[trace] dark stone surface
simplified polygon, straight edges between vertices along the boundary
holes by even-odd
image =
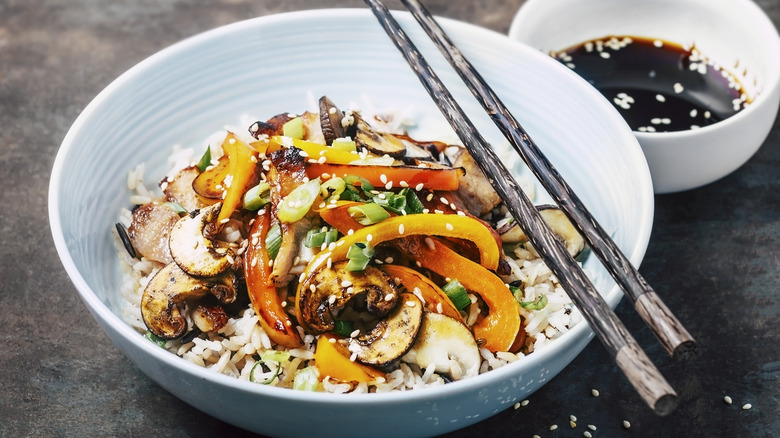
[[[0,15],[0,186],[7,188],[0,196],[0,279],[0,320],[2,324],[0,355],[0,436],[148,436],[195,437],[252,435],[200,413],[169,394],[137,370],[108,340],[80,301],[56,255],[49,233],[46,202],[49,174],[58,145],[81,110],[110,81],[137,62],[178,40],[217,26],[260,15],[319,7],[364,7],[361,1],[290,0],[282,2],[227,0],[219,1],[107,0],[1,0]],[[778,121],[760,151],[739,171],[703,188],[679,194],[657,196],[653,234],[641,271],[701,344],[702,356],[690,363],[671,362],[627,304],[620,304],[618,314],[682,397],[680,408],[666,418],[657,417],[641,402],[599,344],[594,342],[555,379],[529,398],[528,406],[506,411],[450,436],[580,437],[594,425],[593,437],[672,437],[681,436],[768,437],[780,435],[780,217],[780,125]],[[435,14],[460,19],[505,32],[522,0],[457,2],[439,0],[425,2]],[[780,4],[775,0],[759,0],[758,4],[780,24]],[[577,416],[575,429],[569,425],[569,415]],[[735,401],[731,406],[722,401],[727,394]],[[630,421],[631,429],[623,429],[622,420]],[[742,410],[744,403],[752,403],[752,410]]]

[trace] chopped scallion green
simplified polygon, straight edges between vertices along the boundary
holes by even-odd
[[[350,152],[354,152],[357,150],[355,141],[348,137],[343,138],[338,138],[334,139],[331,145],[334,149],[342,150]]]
[[[345,269],[348,271],[361,271],[365,269],[370,261],[374,254],[374,248],[367,243],[359,242],[352,245],[348,250],[346,255],[349,261]]]
[[[407,188],[403,188],[400,193],[404,194],[406,201],[406,210],[407,214],[419,214],[423,212],[424,206],[414,191]]]
[[[441,288],[447,295],[454,304],[456,308],[460,310],[472,303],[468,295],[467,291],[457,279],[453,279]]]
[[[346,184],[342,178],[338,177],[333,177],[321,184],[320,189],[320,193],[325,202],[329,202],[333,199],[339,199],[342,194],[346,188]]]
[[[254,211],[258,210],[270,202],[270,184],[266,182],[260,182],[259,184],[247,190],[243,198],[243,208],[247,210]]]
[[[406,197],[403,195],[390,192],[383,192],[379,195],[375,196],[372,199],[374,203],[384,208],[385,209],[397,214],[406,214]]]
[[[207,167],[210,166],[211,162],[211,148],[207,146],[206,150],[199,161],[197,165],[199,172],[204,172]]]
[[[148,329],[144,335],[145,338],[152,342],[156,345],[160,347],[165,348],[167,340],[161,338],[153,333],[149,330]]]
[[[296,139],[302,139],[304,132],[303,119],[300,117],[296,117],[283,124],[282,128],[284,136],[290,137]]]
[[[265,242],[267,252],[271,260],[275,259],[281,246],[282,240],[282,233],[281,228],[279,224],[274,224],[268,231]]]
[[[295,374],[293,382],[293,389],[307,391],[316,391],[319,385],[319,370],[314,366],[308,366],[299,370]]]
[[[353,321],[343,320],[334,320],[334,331],[337,335],[346,337],[351,335],[351,333],[355,330]]]
[[[188,212],[182,205],[177,202],[166,202],[163,204],[169,207],[175,212],[180,215],[184,215],[188,214]]]
[[[277,214],[278,219],[282,222],[291,223],[301,219],[309,210],[320,192],[320,178],[315,178],[295,188],[280,202]]]
[[[382,221],[390,217],[390,214],[381,206],[375,203],[368,203],[354,206],[348,208],[347,211],[349,215],[362,225],[371,225]]]
[[[535,300],[531,301],[519,301],[520,306],[527,310],[542,310],[547,305],[548,301],[547,296],[541,293]]]
[[[267,362],[278,362],[280,363],[288,361],[291,355],[288,351],[266,350],[261,355],[260,360]]]
[[[324,231],[319,229],[313,229],[308,231],[304,241],[304,245],[309,248],[320,248],[323,244],[327,245],[338,240],[338,231],[335,229],[328,229]]]
[[[265,385],[272,383],[281,373],[282,369],[280,361],[275,361],[275,369],[272,370],[271,366],[267,365],[265,360],[261,359],[255,363],[250,371],[249,376],[249,381],[254,383],[267,384]],[[260,372],[274,372],[271,376],[261,380],[256,377],[258,367],[260,367]],[[264,371],[266,367],[269,371]]]

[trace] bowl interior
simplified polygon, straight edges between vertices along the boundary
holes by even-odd
[[[366,10],[326,10],[268,16],[226,26],[189,39],[152,56],[122,75],[95,98],[74,123],[62,144],[52,172],[49,200],[50,222],[56,247],[67,271],[85,303],[112,338],[146,373],[178,396],[213,415],[222,416],[216,402],[190,400],[202,382],[209,381],[230,393],[243,385],[163,353],[124,324],[119,317],[119,285],[122,280],[110,231],[121,207],[129,207],[126,174],[141,162],[145,162],[147,186],[160,180],[170,165],[166,159],[176,144],[202,151],[205,137],[227,125],[237,126],[242,118],[263,119],[282,112],[301,112],[310,108],[319,96],[327,95],[340,106],[391,108],[404,110],[419,122],[418,134],[427,137],[444,130],[450,135],[446,123],[394,46]],[[441,20],[451,37],[488,81],[572,187],[633,263],[639,265],[649,240],[653,210],[652,187],[645,159],[628,126],[603,98],[578,77],[539,52],[493,32],[449,20]],[[498,371],[428,393],[445,399],[447,394],[475,393],[512,375],[526,384],[502,402],[502,406],[530,393],[565,366],[577,354],[558,355],[565,342],[577,342],[580,350],[591,334],[583,323],[547,352]],[[504,140],[467,90],[407,14],[395,14],[487,139],[500,148]],[[404,428],[426,435],[466,425],[494,411],[495,403],[480,405],[462,397],[450,403],[465,405],[449,414],[462,420],[452,427],[442,419],[434,424],[419,415]],[[613,308],[622,296],[604,269],[593,256],[585,263],[596,285]],[[254,385],[239,390],[254,401],[266,397],[301,401],[304,396]],[[284,430],[282,420],[244,423],[226,415],[221,418],[266,434]],[[432,396],[410,394],[370,395],[371,400],[404,402],[412,410],[415,401]],[[200,382],[181,393],[165,382],[191,376]],[[326,409],[324,401],[351,404],[358,410],[358,400],[318,395],[310,398]],[[528,174],[518,160],[511,166],[519,174]],[[383,421],[381,414],[368,415],[369,421]],[[539,188],[537,202],[548,201]]]

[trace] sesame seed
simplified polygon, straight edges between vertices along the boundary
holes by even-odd
[[[747,403],[742,406],[743,411],[744,410],[748,410],[752,408],[752,404],[748,403]]]
[[[414,307],[416,306],[416,302],[412,301],[406,301],[405,304],[410,307]]]
[[[426,201],[430,202],[433,199],[434,195],[435,194],[431,193],[426,196]]]
[[[452,231],[454,228],[452,224],[448,223],[446,223],[446,226],[447,230]]]
[[[598,397],[600,394],[598,390],[596,389],[592,389],[591,393],[593,397]]]
[[[348,280],[344,280],[341,282],[341,286],[345,288],[351,286],[352,286],[352,282]]]
[[[586,431],[584,432],[583,433],[583,437],[588,438],[592,438],[592,434],[590,432]]]
[[[316,292],[316,286],[313,284],[311,284],[309,288],[311,292]]]
[[[422,190],[424,188],[424,184],[422,183],[420,183],[416,185],[415,190],[418,191]]]
[[[357,329],[350,333],[350,337],[353,338],[359,335],[360,331]]]
[[[388,190],[392,189],[393,185],[393,183],[392,181],[388,181],[385,185],[385,189]]]
[[[549,429],[551,431],[557,430],[558,427],[557,424],[554,424],[550,426]]]
[[[393,257],[388,256],[384,261],[388,264],[392,264],[394,260]]]
[[[572,429],[576,428],[576,422],[572,421],[570,421],[570,426]]]
[[[623,420],[622,425],[625,429],[629,429],[631,426],[630,422],[626,420]]]
[[[518,402],[514,404],[514,408],[515,410],[519,409],[520,405],[520,403]]]
[[[399,224],[398,231],[400,235],[404,234],[404,226],[403,224]]]
[[[674,91],[675,93],[679,94],[683,92],[684,91],[684,87],[678,82],[673,85]]]
[[[336,338],[329,338],[328,341],[329,342],[333,344],[335,344],[337,340]]]
[[[373,238],[372,234],[367,234],[366,239],[367,242],[371,242]]]
[[[529,404],[529,400],[526,399],[521,402],[521,406],[527,406]]]
[[[317,161],[318,164],[324,164],[326,162],[326,158],[325,156],[321,156]]]
[[[394,297],[394,295],[390,293],[389,293],[384,297],[385,301],[392,301]]]
[[[335,294],[331,294],[328,298],[328,301],[331,305],[335,303],[336,299],[336,298]]]
[[[653,43],[654,46],[658,48],[664,47],[663,46],[663,41],[661,40],[655,40]]]
[[[696,110],[695,108],[690,111],[690,117],[694,118],[698,114],[697,109]]]
[[[399,185],[404,188],[410,187],[409,186],[407,182],[402,180],[402,181],[399,182]]]
[[[385,184],[388,182],[388,179],[386,175],[385,174],[381,174],[379,178],[382,183]]]
[[[577,417],[573,415],[570,415],[570,419],[572,422],[576,422],[577,421]]]
[[[730,396],[726,395],[723,399],[725,403],[731,405],[733,402]]]
[[[657,101],[661,102],[665,102],[666,101],[665,96],[661,95],[662,94],[657,94],[655,97]]]
[[[587,428],[593,431],[597,430],[597,427],[594,425],[590,424],[586,427],[589,427]]]

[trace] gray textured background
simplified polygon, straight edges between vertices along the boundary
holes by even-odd
[[[55,253],[47,220],[47,184],[57,147],[77,115],[102,88],[131,66],[168,45],[205,30],[255,16],[320,7],[365,7],[361,1],[125,0],[1,0],[0,11],[0,261],[0,437],[41,436],[170,436],[175,437],[252,436],[245,432],[202,414],[175,398],[142,374],[111,344],[80,301]],[[597,426],[594,437],[669,437],[684,436],[767,437],[780,435],[780,253],[780,125],[777,121],[763,147],[744,167],[724,179],[694,191],[657,197],[653,236],[641,270],[702,345],[703,355],[691,364],[674,363],[667,358],[650,333],[624,302],[617,312],[682,397],[680,408],[667,418],[658,418],[643,405],[597,342],[592,343],[561,375],[529,398],[530,404],[517,410],[511,409],[450,436],[582,437],[588,423]],[[425,2],[433,13],[478,24],[505,33],[522,0],[438,1]],[[761,0],[757,2],[779,26],[780,1]],[[576,429],[569,426],[569,415],[578,417]],[[620,426],[624,418],[633,424],[629,431]],[[722,401],[725,394],[734,398],[731,407]],[[753,409],[741,410],[743,403],[752,403]],[[601,392],[597,398],[590,395],[593,387]]]

